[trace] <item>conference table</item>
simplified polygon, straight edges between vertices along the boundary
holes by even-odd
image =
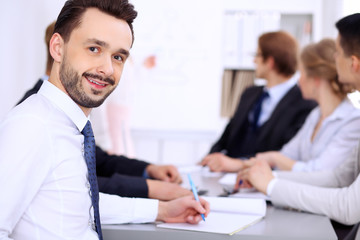
[[[324,216],[309,213],[277,207],[268,202],[266,215],[261,221],[250,226],[241,231],[231,235],[181,230],[165,229],[156,227],[156,223],[140,224],[102,225],[104,240],[136,239],[157,240],[187,240],[191,239],[200,240],[215,240],[229,239],[234,240],[241,239],[256,240],[260,239],[279,240],[303,239],[312,240],[327,240],[338,239],[331,224],[330,219]],[[215,174],[202,174],[194,171],[191,175],[198,189],[207,191],[204,196],[218,196],[224,194],[224,190],[219,181],[221,175]],[[184,186],[187,187],[187,181],[186,176],[183,176]]]

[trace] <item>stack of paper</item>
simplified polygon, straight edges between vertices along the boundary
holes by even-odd
[[[163,228],[197,231],[227,234],[231,235],[246,228],[259,221],[265,216],[266,210],[266,202],[262,199],[251,199],[212,197],[204,197],[210,204],[210,212],[205,221],[201,221],[199,224],[195,225],[184,223],[165,223],[159,224],[156,226]]]

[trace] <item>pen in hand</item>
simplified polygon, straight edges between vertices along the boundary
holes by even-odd
[[[239,180],[239,183],[237,187],[235,185],[235,187],[231,193],[232,194],[240,192],[240,189],[243,182],[243,180]]]
[[[188,177],[191,188],[192,191],[195,199],[196,201],[200,202],[196,188],[193,182],[190,174],[188,172],[187,176],[188,174]],[[205,218],[204,214],[201,214],[202,219],[205,221]]]

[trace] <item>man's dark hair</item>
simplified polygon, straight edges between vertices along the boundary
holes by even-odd
[[[64,5],[56,21],[54,32],[59,33],[66,43],[69,40],[71,32],[80,25],[82,17],[84,13],[87,9],[92,7],[97,9],[116,18],[121,19],[127,22],[131,30],[132,36],[132,41],[134,41],[134,35],[133,28],[132,24],[138,13],[134,10],[134,6],[127,1],[129,0],[68,0]]]
[[[296,39],[288,33],[283,31],[279,31],[275,32],[270,32],[262,34],[259,38],[258,43],[259,48],[262,56],[265,61],[270,57],[273,57],[275,64],[275,68],[278,73],[288,77],[292,75],[296,72],[297,66],[297,58],[298,48]]]
[[[356,55],[354,56],[360,57],[360,13],[357,13],[350,15],[343,18],[338,21],[335,25],[339,32],[340,38],[340,44],[346,56]]]

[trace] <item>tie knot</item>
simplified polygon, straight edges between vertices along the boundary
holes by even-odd
[[[268,91],[264,90],[261,95],[260,97],[261,101],[262,101],[269,97],[269,95]]]
[[[93,130],[92,132],[92,127],[90,121],[88,120],[84,128],[81,133],[86,137],[94,137]]]

